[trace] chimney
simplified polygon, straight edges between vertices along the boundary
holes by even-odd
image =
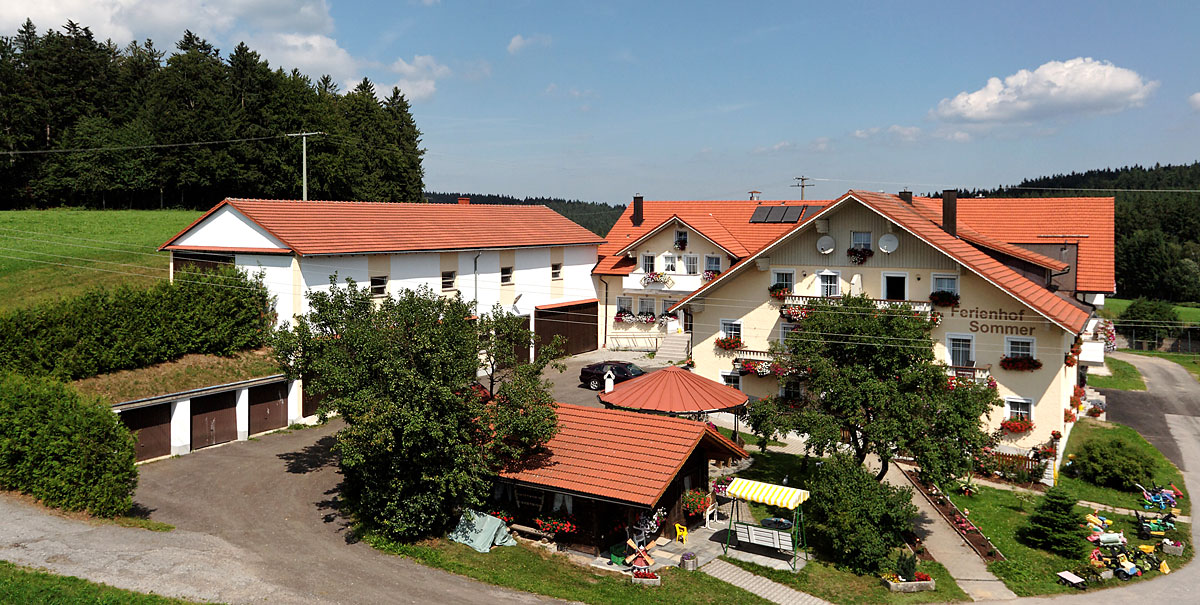
[[[760,199],[760,197],[761,191],[755,190],[753,190],[749,192],[749,198],[751,201]]]
[[[640,194],[633,197],[633,207],[632,222],[634,226],[640,226],[643,221],[643,198]]]
[[[911,205],[913,197],[912,196],[912,192],[907,190],[903,191],[900,191],[898,195],[901,200]]]
[[[463,205],[469,205],[470,203],[470,198],[468,197],[459,197],[458,200],[458,204]]]
[[[942,216],[943,230],[952,236],[956,236],[957,194],[957,190],[944,190],[942,195],[943,201]]]

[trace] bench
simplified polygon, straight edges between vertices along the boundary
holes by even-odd
[[[734,523],[735,535],[739,542],[743,542],[777,549],[787,553],[795,553],[795,546],[791,533],[787,531],[770,529],[756,525],[752,525],[741,523]]]
[[[539,529],[514,523],[509,526],[511,530],[526,536],[531,536],[537,539],[541,539],[554,540],[554,533],[543,531]]]
[[[1057,573],[1059,584],[1070,586],[1082,590],[1086,588],[1086,582],[1084,579],[1069,571],[1063,571]]]

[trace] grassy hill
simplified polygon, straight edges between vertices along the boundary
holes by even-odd
[[[183,210],[51,210],[0,211],[0,312],[60,297],[76,295],[96,286],[111,286],[124,283],[147,285],[168,277],[169,259],[168,254],[155,252],[155,248],[201,215],[199,211]]]

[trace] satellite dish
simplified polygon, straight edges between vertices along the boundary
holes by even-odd
[[[834,250],[835,244],[834,237],[827,235],[825,235],[818,238],[816,246],[818,251],[822,254],[829,254]]]
[[[888,233],[880,237],[879,242],[879,249],[885,253],[892,253],[898,248],[898,238],[893,234]]]

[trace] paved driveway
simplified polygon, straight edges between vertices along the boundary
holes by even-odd
[[[544,374],[545,378],[551,381],[553,385],[552,394],[558,402],[599,407],[604,407],[597,399],[597,393],[580,384],[578,379],[581,368],[592,363],[611,360],[622,361],[631,361],[648,372],[668,366],[665,362],[649,358],[642,352],[598,350],[569,357],[563,360],[567,368],[562,374],[549,368]]]

